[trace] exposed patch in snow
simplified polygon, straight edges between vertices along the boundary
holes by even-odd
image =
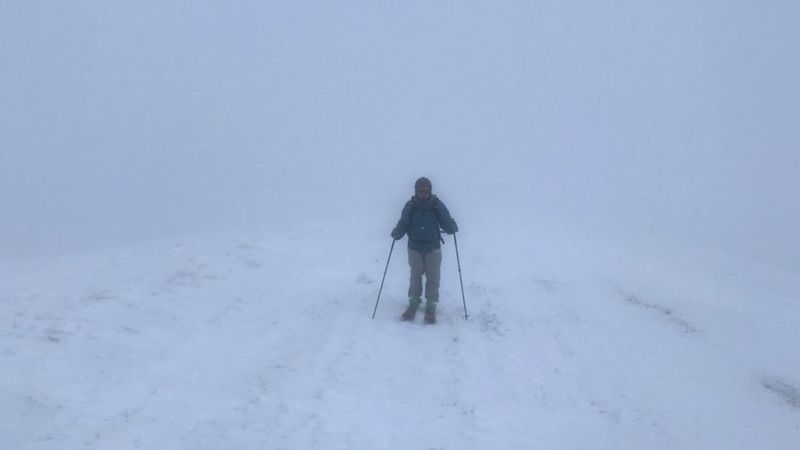
[[[793,384],[785,380],[778,378],[770,378],[762,380],[761,385],[767,390],[775,394],[788,405],[793,408],[800,409],[800,389]]]
[[[680,328],[683,332],[688,334],[697,333],[701,331],[687,320],[677,315],[673,309],[654,303],[645,302],[639,297],[635,295],[620,291],[626,302],[636,305],[643,308],[655,311],[662,316],[669,322]]]

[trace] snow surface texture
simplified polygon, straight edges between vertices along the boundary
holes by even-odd
[[[346,225],[303,231],[303,238],[269,233],[220,236],[155,243],[146,246],[3,265],[0,309],[0,449],[91,449],[435,448],[440,449],[538,448],[581,449],[797,449],[800,441],[800,365],[797,357],[798,278],[761,268],[702,262],[691,268],[665,259],[647,258],[541,233],[519,245],[486,245],[464,223],[459,238],[469,319],[465,321],[452,239],[444,247],[442,298],[437,325],[401,322],[407,278],[405,245],[396,246],[375,320],[370,319],[391,241],[377,236],[356,247],[332,245]]]

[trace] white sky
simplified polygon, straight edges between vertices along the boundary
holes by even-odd
[[[391,225],[416,176],[429,175],[464,228],[472,217],[495,213],[510,221],[561,224],[656,239],[666,236],[698,241],[798,269],[799,230],[800,108],[800,6],[795,2],[718,1],[496,2],[340,2],[8,1],[0,4],[0,189],[0,258],[133,240],[197,229],[327,219],[336,215],[381,216]]]

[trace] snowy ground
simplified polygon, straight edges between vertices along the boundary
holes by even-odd
[[[446,243],[440,321],[433,326],[398,321],[405,302],[406,277],[405,242],[395,250],[375,320],[371,317],[391,240],[384,233],[360,240],[343,238],[346,225],[281,233],[242,233],[155,243],[129,248],[0,265],[0,448],[7,449],[309,449],[432,449],[542,448],[547,449],[800,449],[800,359],[795,348],[800,339],[800,279],[794,275],[708,257],[693,261],[619,251],[533,232],[499,243],[483,241],[463,226],[459,239],[469,320],[464,319],[452,240]]]

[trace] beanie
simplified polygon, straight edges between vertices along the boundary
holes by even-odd
[[[424,177],[421,177],[415,181],[415,190],[423,186],[427,186],[429,190],[432,190],[432,186],[431,182],[428,178]]]

